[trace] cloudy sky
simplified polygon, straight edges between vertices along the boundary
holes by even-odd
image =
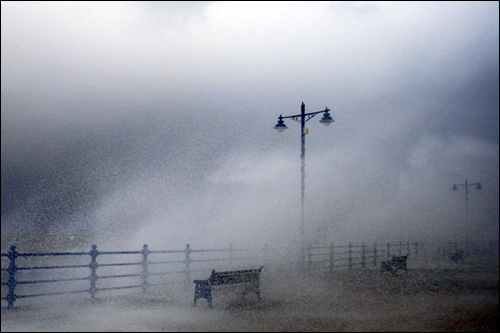
[[[370,240],[428,240],[435,237],[457,239],[467,234],[477,239],[498,241],[499,155],[499,2],[45,2],[1,2],[1,230],[13,234],[50,232],[124,238],[133,243],[175,247],[187,243],[207,247],[221,242],[243,244],[292,238],[300,231],[300,124],[287,119],[288,130],[280,134],[273,129],[278,117],[298,114],[303,101],[308,113],[330,108],[335,122],[327,128],[318,122],[320,116],[307,121],[306,152],[306,230],[310,239],[340,242]],[[452,185],[481,182],[482,190],[469,187],[469,223],[465,226],[465,185],[452,192]]]

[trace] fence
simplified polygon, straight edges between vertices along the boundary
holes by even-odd
[[[405,242],[378,244],[378,243],[354,245],[350,241],[347,245],[343,245],[337,246],[332,243],[328,245],[318,246],[309,245],[306,249],[306,261],[309,269],[326,270],[332,272],[336,269],[341,268],[348,268],[351,270],[358,267],[362,269],[373,267],[378,267],[381,260],[386,260],[394,255],[409,255],[413,258],[422,257],[436,259],[442,257],[448,258],[450,254],[456,252],[460,249],[468,249],[470,254],[470,246],[462,242],[443,242],[433,243]]]
[[[99,251],[94,244],[89,252],[22,253],[18,252],[15,245],[10,246],[10,251],[0,255],[9,260],[8,267],[2,269],[2,287],[7,287],[7,294],[0,299],[8,302],[7,308],[12,308],[16,299],[68,294],[88,293],[93,299],[99,291],[139,288],[145,293],[149,286],[168,284],[176,280],[190,281],[191,275],[200,272],[209,272],[217,262],[232,266],[235,261],[255,260],[255,256],[249,257],[236,256],[243,251],[236,249],[231,245],[226,249],[191,249],[189,244],[182,250],[151,251],[146,244],[141,251]],[[81,257],[86,258],[86,262],[75,264],[24,265],[20,266],[19,262],[21,258],[40,258],[43,257],[62,257],[66,258],[73,257]],[[66,283],[65,290],[50,291],[24,294],[19,294],[19,287],[28,285],[41,284],[59,284]],[[98,280],[101,284],[108,280],[125,278],[135,278],[134,284],[105,286],[96,287]],[[131,262],[106,262],[103,257],[115,257],[120,255],[133,255],[143,259],[139,261]],[[36,274],[32,272],[41,271],[57,271],[61,272],[62,277],[50,278],[45,278],[46,274]],[[139,268],[125,274],[116,274],[117,268],[138,266]],[[167,275],[177,275],[183,278],[163,279],[156,283],[152,280],[156,277],[163,277]],[[79,288],[70,290],[67,285],[76,282],[80,282]],[[29,280],[23,280],[21,275],[30,271]],[[165,268],[165,265],[173,269],[163,271],[159,271],[153,267]],[[91,274],[87,276],[82,276],[82,269]],[[105,272],[105,268],[112,269],[115,274]],[[151,261],[153,255],[159,260]],[[167,255],[169,258],[161,258],[160,255]],[[5,283],[3,275],[8,275]],[[216,257],[206,256],[215,253]],[[68,271],[80,271],[77,273]],[[44,289],[40,287],[36,290]]]
[[[301,255],[295,250],[270,248],[266,244],[262,250],[235,249],[232,245],[225,249],[193,249],[189,244],[182,250],[169,250],[151,251],[146,244],[140,251],[99,251],[94,244],[89,252],[20,253],[13,244],[8,252],[0,255],[9,260],[8,267],[2,269],[2,287],[7,287],[7,294],[0,299],[8,302],[7,308],[12,308],[16,299],[68,294],[88,293],[93,300],[98,292],[112,290],[137,288],[145,292],[151,286],[167,284],[183,279],[188,287],[193,274],[207,273],[214,269],[231,267],[237,264],[272,266],[276,262],[291,264],[300,262]],[[379,261],[392,255],[410,254],[414,256],[424,255],[445,256],[464,245],[457,243],[400,243],[348,245],[307,246],[305,253],[307,266],[303,269],[333,271],[340,268],[366,268],[370,265],[377,266]],[[46,266],[32,260],[31,265],[18,266],[20,258],[27,260],[54,257],[64,258],[66,262],[53,265],[53,259]],[[25,290],[23,294],[19,294],[19,287],[38,284],[50,285],[64,283],[66,288],[56,287],[56,291],[37,287],[32,294]],[[142,260],[138,261],[115,262],[105,261],[106,256],[115,258],[121,255],[132,255]],[[122,285],[112,284],[107,286],[104,282],[120,280],[122,284],[125,278],[135,278],[132,282]],[[40,271],[56,271],[60,274],[47,279],[47,274],[34,274]],[[82,269],[91,274],[87,276],[81,276]],[[125,271],[117,272],[118,267],[125,268]],[[75,258],[82,258],[81,262],[75,262]],[[171,270],[158,270],[169,266]],[[163,279],[167,275],[174,276],[168,279]],[[4,274],[9,278],[4,282]],[[132,271],[126,270],[132,267]],[[78,271],[79,275],[73,272]],[[152,255],[155,260],[151,260]]]

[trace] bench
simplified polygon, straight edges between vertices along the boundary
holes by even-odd
[[[210,276],[207,280],[194,280],[195,285],[194,300],[195,307],[199,298],[203,298],[207,299],[209,306],[212,307],[212,286],[230,285],[235,284],[246,283],[244,293],[248,292],[247,285],[250,284],[256,293],[259,301],[260,299],[260,275],[263,267],[262,266],[258,269],[252,269],[229,271],[225,271],[217,272],[213,269]]]
[[[450,260],[458,263],[458,261],[462,261],[460,262],[464,263],[464,252],[463,250],[459,250],[455,252],[450,254]]]
[[[381,262],[381,269],[380,274],[381,274],[385,271],[389,271],[393,273],[395,273],[399,270],[401,269],[407,271],[407,266],[406,264],[408,255],[404,256],[393,256],[391,260]]]

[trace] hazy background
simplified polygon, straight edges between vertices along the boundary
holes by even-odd
[[[328,128],[319,123],[320,115],[307,122],[306,151],[306,228],[310,240],[344,242],[404,240],[459,239],[467,234],[478,240],[499,241],[499,3],[495,2],[172,2],[1,2],[1,210],[2,244],[24,234],[82,236],[104,242],[112,237],[125,240],[127,247],[178,248],[189,242],[199,248],[231,243],[242,246],[288,239],[298,234],[300,222],[300,124],[287,119],[288,130],[281,134],[273,129],[279,115],[296,115],[304,101],[307,113],[329,107],[335,122]],[[480,181],[482,190],[469,189],[469,226],[465,225],[465,187],[452,191],[452,186]]]

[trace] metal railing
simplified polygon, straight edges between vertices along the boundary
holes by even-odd
[[[13,244],[9,252],[1,254],[2,258],[9,259],[8,266],[2,269],[2,286],[7,288],[6,296],[3,292],[1,299],[7,301],[7,308],[12,308],[17,299],[57,295],[88,293],[93,300],[98,292],[113,290],[138,288],[145,293],[150,286],[169,284],[173,282],[175,278],[164,279],[168,275],[181,276],[176,280],[184,280],[188,287],[193,274],[208,273],[218,265],[225,268],[240,265],[272,266],[276,263],[298,264],[303,256],[293,246],[288,249],[268,247],[266,243],[263,249],[235,249],[232,244],[223,249],[192,249],[188,243],[183,250],[167,250],[151,251],[146,244],[139,251],[99,251],[96,245],[92,245],[89,252],[80,252],[20,253]],[[364,244],[354,245],[350,242],[347,246],[330,244],[321,246],[307,246],[305,255],[306,269],[332,272],[338,269],[347,268],[349,269],[375,267],[383,260],[393,255],[406,255],[430,257],[446,256],[465,245],[457,242],[419,243],[406,243]],[[33,292],[19,287],[38,284],[52,285],[65,282],[66,289],[58,288],[54,290],[38,287]],[[106,261],[106,258],[118,258],[120,254],[134,257],[138,261]],[[105,281],[122,281],[126,278],[133,278],[133,283],[123,285],[109,284]],[[34,259],[48,258],[50,264],[42,265]],[[54,264],[54,257],[65,258],[66,262]],[[51,276],[47,271],[57,271],[59,276]],[[82,277],[82,270],[91,274]],[[82,258],[83,262],[75,262],[76,258]],[[78,287],[67,286],[76,282]],[[22,275],[28,275],[27,279]]]
[[[320,270],[328,270],[331,272],[339,268],[347,268],[351,271],[354,267],[364,269],[370,267],[377,267],[382,261],[395,255],[409,255],[413,258],[422,257],[436,259],[442,257],[449,257],[452,253],[465,248],[469,248],[467,244],[460,242],[435,242],[437,243],[402,242],[378,244],[377,243],[369,244],[364,243],[355,245],[350,242],[346,245],[335,245],[331,243],[327,245],[317,246],[309,245],[306,249],[306,259],[307,267],[311,270],[315,269]]]
[[[9,253],[2,253],[1,257],[9,260],[8,267],[1,269],[3,275],[8,275],[7,282],[1,281],[2,287],[7,287],[7,294],[0,299],[7,301],[9,310],[17,299],[68,294],[88,293],[92,299],[99,292],[109,290],[141,288],[144,293],[150,286],[166,284],[170,283],[166,279],[156,283],[150,282],[151,278],[158,276],[165,276],[171,274],[184,275],[184,280],[188,282],[192,273],[210,270],[214,262],[225,262],[231,265],[237,260],[254,259],[256,256],[246,257],[236,257],[235,255],[243,250],[236,249],[231,245],[226,249],[191,249],[189,244],[182,250],[169,250],[151,251],[146,244],[141,251],[99,251],[96,245],[92,245],[90,252],[61,252],[39,253],[22,253],[17,251],[16,246],[11,245]],[[52,291],[23,294],[18,293],[21,285],[67,283],[71,281],[85,281],[84,285],[78,289]],[[90,261],[81,264],[39,265],[20,265],[20,258],[61,257],[76,257],[90,257]],[[24,272],[45,271],[64,270],[63,277],[57,278],[45,278],[46,274],[39,274],[43,278],[32,278],[24,281],[19,275]],[[134,262],[100,262],[104,256],[116,256],[119,255],[136,255],[143,260]],[[123,278],[136,278],[133,284],[115,286],[97,286],[97,282],[109,279],[121,279]],[[122,274],[116,274],[117,267],[139,266],[141,270]],[[81,276],[73,277],[74,273],[68,273],[68,270],[82,270],[91,271],[89,276]],[[177,266],[177,269],[159,271],[151,268],[156,267]],[[97,273],[106,268],[112,268],[114,274]],[[217,257],[207,258],[202,255],[217,253]],[[160,258],[160,254],[174,256],[174,258]],[[150,260],[153,254],[158,260]],[[193,269],[194,264],[199,268]]]

